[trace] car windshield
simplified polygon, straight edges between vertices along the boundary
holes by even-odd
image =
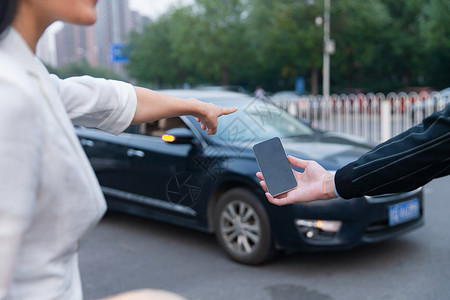
[[[282,138],[309,135],[313,135],[313,130],[309,127],[298,120],[294,118],[284,111],[267,102],[258,100],[254,100],[239,104],[222,102],[220,105],[225,106],[236,106],[240,108],[236,113],[228,116],[224,116],[219,119],[217,136],[224,140],[234,142],[265,140],[276,136]]]

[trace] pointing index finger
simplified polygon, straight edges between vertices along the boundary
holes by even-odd
[[[235,112],[239,109],[236,107],[226,107],[228,108],[223,108],[222,115],[227,115]]]

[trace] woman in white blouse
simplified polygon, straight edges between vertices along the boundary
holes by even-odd
[[[74,132],[73,124],[98,128],[114,134],[120,133],[132,123],[148,122],[156,119],[189,114],[195,116],[209,134],[215,134],[218,116],[234,113],[235,108],[224,108],[192,99],[186,100],[172,97],[117,81],[98,79],[86,76],[62,80],[48,73],[45,67],[35,57],[36,44],[46,28],[57,20],[83,25],[93,24],[96,20],[96,0],[1,0],[0,5],[0,299],[59,299],[82,299],[77,256],[80,240],[103,215],[107,207],[95,176]]]

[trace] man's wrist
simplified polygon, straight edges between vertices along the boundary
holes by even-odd
[[[331,173],[327,173],[324,180],[324,192],[326,199],[331,199],[336,198],[338,197],[336,192],[335,185],[335,181],[334,179],[335,175]]]

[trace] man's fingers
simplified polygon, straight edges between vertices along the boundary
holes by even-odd
[[[288,157],[289,163],[296,167],[298,167],[304,169],[305,169],[310,161],[300,159],[290,155]]]
[[[265,194],[269,202],[270,202],[274,204],[277,204],[275,203],[274,203],[274,199],[272,195],[270,193],[266,192]]]
[[[281,199],[283,198],[286,198],[287,197],[287,193],[282,193],[284,194],[280,194],[275,197]]]
[[[262,188],[265,192],[268,192],[267,187],[262,174],[261,172],[257,172],[256,175],[261,181],[260,180],[260,184]]]
[[[276,205],[281,206],[287,204],[289,204],[288,198],[278,198],[278,195],[275,199],[269,192],[265,193],[265,194],[269,202]]]
[[[268,193],[267,185],[266,184],[264,180],[261,172],[257,172],[259,173],[256,173],[256,176],[261,180],[260,183],[261,186],[263,190],[267,193]],[[287,193],[282,193],[284,194],[277,195],[276,198],[285,198],[287,195]]]
[[[266,184],[264,181],[260,181],[260,184],[262,188],[265,192],[268,192]]]
[[[268,196],[267,195],[269,193],[266,193],[266,196],[271,203],[276,205],[281,206],[298,202],[299,201],[294,201],[296,200],[292,198],[291,195],[287,195],[286,197],[281,198],[278,196],[274,198],[272,195],[270,200]]]

